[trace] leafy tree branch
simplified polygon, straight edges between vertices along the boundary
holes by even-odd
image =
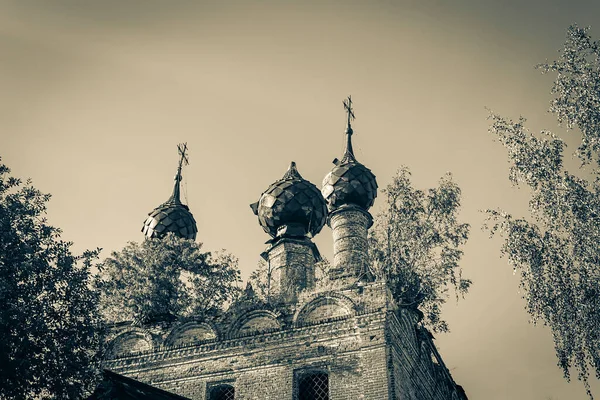
[[[560,137],[546,130],[534,135],[525,126],[526,119],[522,117],[515,121],[490,112],[491,125],[488,132],[506,148],[510,165],[509,178],[513,184],[527,187],[531,192],[529,204],[530,217],[517,218],[500,210],[487,210],[488,219],[485,225],[491,236],[499,234],[504,240],[501,251],[519,274],[528,313],[534,322],[541,321],[551,329],[559,365],[568,380],[573,367],[584,384],[589,396],[593,398],[588,381],[591,372],[600,379],[600,248],[600,184],[598,167],[600,146],[600,55],[598,43],[589,36],[589,29],[574,25],[568,28],[566,41],[557,61],[537,65],[545,73],[556,73],[550,110],[567,129],[578,129],[581,133],[581,142],[576,153],[583,165],[592,168],[579,170],[576,176],[565,169],[563,161],[566,145]]]

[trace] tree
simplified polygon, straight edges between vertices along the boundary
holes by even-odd
[[[378,276],[387,282],[395,299],[401,306],[412,307],[421,311],[424,315],[423,324],[438,332],[448,331],[448,325],[441,317],[441,307],[446,301],[449,295],[449,289],[454,289],[457,299],[468,291],[472,281],[462,278],[462,270],[459,265],[463,252],[460,248],[468,239],[470,225],[458,222],[461,192],[449,173],[440,180],[439,187],[430,189],[426,192],[413,188],[410,179],[410,171],[405,167],[399,170],[393,180],[383,192],[386,196],[384,209],[375,219],[369,238],[371,264]]]
[[[569,173],[563,165],[565,143],[556,134],[546,131],[534,135],[525,126],[525,117],[515,121],[490,112],[491,125],[488,131],[507,149],[510,166],[509,178],[514,185],[523,185],[530,188],[529,217],[516,218],[500,210],[488,210],[487,228],[492,236],[499,233],[504,239],[501,251],[520,275],[520,283],[528,312],[534,322],[541,321],[552,330],[557,358],[566,378],[570,380],[570,369],[575,368],[589,395],[593,399],[588,380],[591,367],[595,372],[596,377],[600,379],[600,246],[600,184],[598,167],[600,146],[600,55],[599,44],[591,39],[586,28],[571,25],[567,32],[567,39],[558,61],[537,65],[545,73],[557,73],[550,110],[567,129],[578,129],[581,133],[581,143],[576,153],[583,164],[577,175]]]
[[[170,233],[164,238],[147,239],[140,243],[131,242],[119,252],[115,252],[100,265],[100,275],[99,288],[101,292],[101,306],[105,318],[109,321],[133,320],[142,323],[149,323],[163,320],[168,321],[183,317],[212,314],[221,309],[226,302],[231,300],[237,293],[240,273],[237,264],[237,259],[228,253],[222,252],[212,254],[201,250],[201,244],[189,239],[182,239]]]
[[[281,288],[280,284],[274,275],[277,275],[270,268],[269,263],[261,258],[256,269],[250,275],[248,281],[251,284],[255,294],[262,301],[272,304],[277,303],[281,298],[281,293],[286,291],[285,288]],[[310,288],[316,290],[333,289],[335,287],[329,279],[329,271],[331,267],[328,259],[324,258],[320,261],[315,263],[314,267],[315,277],[314,287]]]
[[[43,194],[32,186],[29,180],[23,185],[20,179],[10,176],[9,168],[0,163],[0,387],[0,398],[43,398],[47,399],[80,398],[92,388],[99,359],[101,322],[97,310],[97,295],[91,288],[90,267],[99,250],[86,252],[81,256],[74,256],[70,251],[71,244],[60,239],[60,230],[48,224],[45,215],[50,194]]]
[[[272,277],[272,273],[269,267],[269,263],[262,259],[260,259],[255,270],[250,275],[247,282],[250,283],[256,296],[261,300],[269,303],[279,296],[279,287]]]

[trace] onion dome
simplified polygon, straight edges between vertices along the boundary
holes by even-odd
[[[346,136],[346,146],[342,160],[335,159],[332,163],[336,164],[329,174],[324,178],[322,186],[322,193],[328,204],[329,209],[332,211],[344,205],[356,205],[366,211],[373,205],[376,197],[378,187],[375,175],[365,166],[356,160],[353,151],[351,138],[353,133],[350,120],[355,118],[351,105],[351,100],[350,96],[344,105],[348,113],[347,127],[345,132]]]
[[[302,178],[296,168],[296,164],[292,162],[288,170],[282,178],[271,185],[261,196],[259,201],[250,205],[255,215],[257,215],[261,226],[271,237],[283,236],[290,237],[315,236],[320,231],[326,222],[327,210],[326,203],[317,187],[310,182]]]
[[[196,222],[188,206],[182,203],[180,199],[180,183],[182,178],[181,171],[183,163],[187,164],[186,145],[179,145],[180,159],[172,195],[167,201],[154,209],[148,216],[144,223],[142,230],[146,238],[161,238],[170,232],[181,238],[192,239],[196,239],[197,227]]]

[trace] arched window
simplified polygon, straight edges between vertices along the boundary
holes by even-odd
[[[226,384],[221,384],[210,388],[209,393],[208,400],[234,400],[235,391],[233,386]]]
[[[303,375],[300,379],[298,385],[298,400],[329,400],[329,387],[328,374],[323,372],[314,372]]]

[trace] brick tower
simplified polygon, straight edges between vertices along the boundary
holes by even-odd
[[[293,161],[288,170],[282,178],[271,185],[260,197],[258,202],[251,204],[252,211],[258,216],[260,225],[273,238],[268,241],[269,247],[262,255],[275,275],[274,281],[278,284],[280,300],[287,304],[292,304],[296,302],[300,292],[314,288],[314,263],[321,260],[319,253],[311,238],[321,231],[326,219],[327,213],[326,203],[316,186],[301,177]]]
[[[251,207],[264,231],[270,236],[264,258],[270,265],[273,281],[279,285],[279,294],[270,299],[260,299],[249,285],[244,295],[217,317],[143,326],[122,323],[114,326],[109,337],[110,356],[105,362],[105,382],[92,398],[145,398],[211,400],[465,400],[466,396],[462,388],[455,383],[433,343],[431,334],[419,324],[420,317],[416,310],[397,307],[385,282],[376,279],[369,273],[367,232],[373,221],[369,212],[377,193],[377,183],[371,171],[356,160],[352,147],[352,103],[350,97],[344,104],[347,113],[346,146],[343,157],[326,177],[321,191],[301,177],[293,162],[283,177],[271,185]],[[334,240],[334,257],[329,278],[317,284],[315,280],[315,263],[321,259],[312,238],[327,223],[331,227]]]
[[[345,151],[341,160],[334,159],[334,168],[323,180],[322,194],[327,201],[329,210],[328,223],[333,232],[333,251],[334,255],[331,279],[340,280],[345,284],[352,284],[358,281],[367,281],[371,279],[367,262],[367,235],[373,221],[371,215],[368,211],[373,204],[377,194],[377,184],[374,174],[366,167],[357,161],[354,155],[352,144],[353,129],[350,122],[354,119],[351,96],[343,103],[347,112],[346,141]]]

